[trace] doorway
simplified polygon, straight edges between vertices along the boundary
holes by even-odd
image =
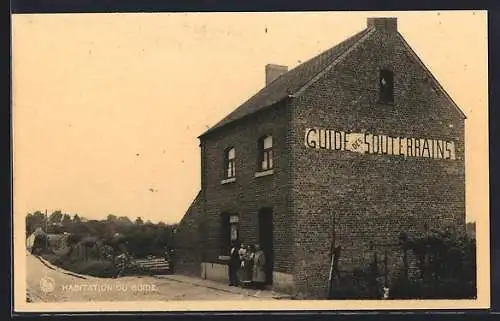
[[[273,212],[272,208],[264,208],[259,211],[259,242],[264,252],[266,263],[265,269],[266,273],[266,284],[270,286],[273,282],[274,253],[273,252]]]

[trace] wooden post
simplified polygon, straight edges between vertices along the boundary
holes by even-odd
[[[330,257],[331,255],[330,264],[329,274],[328,285],[328,293],[327,291],[328,298],[331,298],[332,286],[333,276],[334,268],[335,254],[335,250],[334,252],[335,244],[333,240],[331,243]]]
[[[332,287],[332,283],[334,275],[335,255],[336,251],[335,250],[335,215],[333,212],[332,217],[332,238],[330,252],[330,265],[327,292],[328,299],[329,298],[331,297]]]
[[[48,237],[48,219],[47,208],[45,211],[45,224],[46,240],[46,249],[44,250],[48,251],[49,244]]]
[[[408,280],[409,276],[409,268],[407,248],[406,243],[403,247],[403,252],[404,250],[403,256],[404,270],[404,274],[405,280]]]
[[[385,287],[388,287],[388,256],[387,249],[386,247],[384,254],[384,279]]]

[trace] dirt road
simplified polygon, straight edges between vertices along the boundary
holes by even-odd
[[[148,301],[189,300],[258,300],[260,299],[243,294],[231,293],[201,286],[197,286],[190,284],[167,279],[149,276],[141,277],[124,277],[116,279],[101,278],[86,276],[71,275],[69,272],[46,265],[36,257],[27,253],[27,294],[30,301],[35,302],[74,302],[97,301]]]

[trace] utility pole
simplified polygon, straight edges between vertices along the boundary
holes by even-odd
[[[45,228],[46,238],[45,236],[46,242],[46,250],[48,250],[48,219],[47,208],[45,211]]]

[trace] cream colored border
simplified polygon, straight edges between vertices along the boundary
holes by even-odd
[[[81,303],[77,302],[67,303],[26,303],[25,291],[26,287],[25,250],[25,244],[24,233],[25,223],[23,215],[15,215],[14,220],[14,229],[13,233],[14,241],[14,307],[16,312],[82,312],[117,311],[121,312],[134,311],[219,311],[274,310],[366,310],[379,309],[383,310],[406,309],[447,309],[490,308],[490,276],[489,219],[477,221],[478,269],[478,300],[448,300],[368,301],[317,301],[313,300],[297,301],[278,300],[274,301],[211,301],[147,302],[103,302]],[[466,177],[479,175],[486,178],[482,183],[488,185],[488,167],[467,168]],[[409,19],[410,12],[403,13],[379,12],[361,12],[365,16],[402,16],[402,19]],[[488,211],[489,195],[479,195],[476,199]],[[488,133],[487,128],[476,128],[480,136]],[[473,156],[487,160],[489,155],[485,154]],[[486,11],[475,11],[479,14],[483,14],[486,22]],[[14,173],[19,170],[14,162]],[[14,102],[17,93],[14,89]],[[422,15],[426,13],[414,13]],[[14,65],[14,77],[16,70]]]

